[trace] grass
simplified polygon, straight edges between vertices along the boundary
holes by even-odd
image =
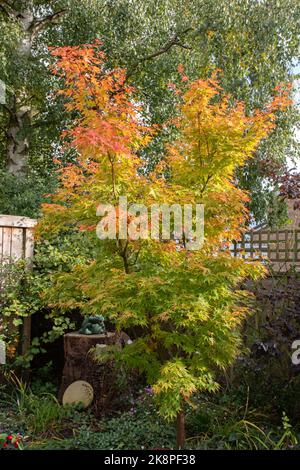
[[[65,407],[61,406],[54,394],[47,392],[43,392],[36,394],[21,380],[15,374],[11,373],[7,377],[9,384],[8,391],[2,389],[0,404],[1,409],[7,408],[21,429],[26,429],[26,432],[32,435],[41,435],[54,432],[60,429],[62,422],[72,415],[74,407]]]
[[[283,413],[280,421],[277,423],[278,417],[266,414],[263,411],[255,409],[249,409],[248,394],[244,406],[238,404],[232,395],[229,394],[220,396],[217,400],[208,401],[207,397],[203,397],[196,412],[190,415],[188,419],[188,426],[190,429],[190,435],[186,442],[188,447],[194,449],[213,449],[236,450],[265,450],[296,449],[300,448],[299,444],[300,440],[300,429],[293,428],[287,415]]]

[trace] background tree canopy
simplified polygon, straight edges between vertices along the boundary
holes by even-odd
[[[245,101],[249,114],[256,107],[262,107],[269,101],[275,86],[292,79],[292,67],[299,55],[300,3],[296,0],[178,0],[167,0],[160,2],[153,0],[48,0],[0,0],[0,77],[7,85],[6,104],[0,107],[0,155],[1,169],[0,212],[23,215],[38,216],[43,195],[51,190],[56,180],[52,156],[67,159],[75,157],[69,152],[62,152],[60,145],[60,133],[69,123],[61,102],[52,99],[53,93],[59,86],[59,79],[53,77],[48,69],[51,62],[48,46],[78,45],[91,42],[98,38],[103,41],[103,47],[110,62],[109,66],[121,66],[127,69],[127,80],[137,88],[145,109],[145,119],[162,127],[143,155],[149,168],[162,157],[164,146],[174,131],[171,125],[166,124],[176,109],[176,97],[169,86],[170,82],[178,85],[182,78],[177,69],[181,63],[188,78],[208,77],[213,69],[221,68],[220,83],[234,98]],[[298,113],[294,106],[278,116],[278,127],[261,145],[254,158],[238,175],[240,186],[250,190],[252,198],[251,209],[258,222],[268,220],[268,208],[273,207],[272,221],[281,220],[283,204],[276,199],[277,189],[273,174],[284,173],[287,159],[297,159],[298,151],[294,136],[294,129],[298,121]]]

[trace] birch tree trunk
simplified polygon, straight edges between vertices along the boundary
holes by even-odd
[[[26,89],[21,90],[16,90],[15,95],[13,96],[8,109],[9,113],[8,129],[6,134],[7,138],[7,144],[6,165],[8,170],[15,175],[21,174],[25,172],[27,167],[29,150],[29,141],[27,129],[30,127],[31,111],[31,104]],[[30,59],[32,53],[33,31],[34,19],[32,3],[26,1],[27,7],[20,12],[15,12],[14,16],[17,16],[19,24],[21,28],[21,40],[18,46],[16,53],[19,57],[26,61]]]
[[[30,132],[31,118],[33,113],[32,100],[25,85],[19,89],[15,89],[14,94],[5,107],[9,115],[6,133],[7,142],[6,149],[6,167],[8,171],[15,175],[24,174],[27,168],[30,146]],[[51,12],[43,17],[36,17],[33,2],[29,0],[25,2],[18,12],[13,7],[14,3],[8,0],[3,2],[2,10],[6,12],[7,16],[17,21],[21,30],[21,39],[16,50],[16,57],[20,60],[20,64],[26,64],[33,56],[33,43],[38,34],[46,28],[49,24],[53,23],[63,15],[66,10],[62,10],[55,12]],[[19,73],[23,73],[20,69]]]

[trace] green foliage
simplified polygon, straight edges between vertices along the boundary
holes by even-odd
[[[40,205],[48,200],[47,195],[55,189],[55,179],[49,174],[41,174],[36,171],[31,171],[27,176],[15,176],[3,170],[0,170],[0,206],[2,214],[16,215],[20,216],[21,215],[33,218],[37,218],[40,214]]]
[[[146,372],[150,383],[158,379],[157,386],[161,393],[159,400],[163,414],[172,417],[178,411],[182,396],[188,396],[198,389],[215,390],[216,386],[211,371],[214,367],[226,367],[240,348],[239,336],[233,325],[237,319],[242,320],[243,316],[242,310],[238,317],[230,313],[236,302],[245,302],[246,298],[243,292],[232,293],[232,288],[236,286],[244,269],[236,265],[236,271],[228,272],[227,257],[207,260],[206,269],[188,269],[186,265],[179,267],[164,266],[163,261],[159,264],[156,256],[151,263],[148,251],[144,255],[140,252],[139,271],[128,275],[114,268],[114,258],[110,262],[100,250],[99,263],[77,266],[73,273],[58,273],[53,276],[53,285],[47,290],[46,299],[54,307],[66,312],[71,307],[80,307],[83,313],[101,313],[115,323],[118,329],[140,327],[140,333],[133,343],[124,348],[121,355],[116,355],[130,367],[137,368],[142,372]],[[169,311],[171,316],[156,325],[152,324],[148,325],[149,312],[164,319],[164,313]],[[166,354],[168,358],[162,367],[160,360],[161,354]],[[78,279],[84,280],[84,290],[78,289]],[[175,352],[173,360],[167,355],[170,350]],[[104,266],[111,274],[107,276]],[[224,311],[228,312],[228,317],[224,317]],[[129,311],[135,313],[126,317]],[[183,364],[180,358],[185,357]]]
[[[43,392],[33,395],[29,389],[20,391],[20,385],[16,394],[0,402],[0,426],[4,425],[5,435],[27,436],[24,443],[26,449],[55,450],[100,450],[151,449],[175,449],[173,424],[167,423],[157,415],[157,409],[149,391],[141,393],[136,401],[132,402],[132,410],[96,421],[88,412],[79,412],[74,408],[66,408],[58,405],[52,396]],[[299,449],[300,431],[284,412],[278,421],[274,421],[274,416],[266,414],[263,409],[254,409],[249,406],[247,392],[244,388],[239,396],[234,392],[211,395],[198,395],[193,409],[187,410],[186,420],[187,434],[186,449],[252,450],[278,450]],[[41,404],[37,403],[41,399]]]
[[[37,446],[33,442],[32,448],[75,450],[107,450],[112,449],[116,450],[129,449],[133,449],[174,448],[175,444],[174,439],[174,427],[157,416],[155,407],[151,400],[141,396],[130,412],[124,412],[118,416],[100,421],[100,429],[95,432],[89,424],[84,424],[74,431],[74,437],[67,439],[54,439]]]
[[[38,389],[38,383],[29,387],[22,382],[11,376],[10,384],[15,386],[0,390],[0,427],[4,437],[11,435],[19,438],[19,443],[27,449],[95,450],[150,449],[175,448],[174,433],[174,425],[159,417],[151,389],[147,387],[135,400],[131,401],[131,410],[96,420],[88,411],[80,411],[73,407],[62,407],[52,394],[45,392],[45,388]],[[252,408],[249,397],[253,392],[243,387],[218,394],[198,394],[194,401],[194,407],[186,410],[186,425],[187,437],[185,449],[253,450],[291,450],[299,448],[300,430],[296,420],[291,420],[284,412],[276,416],[272,409],[270,415],[266,408]],[[48,384],[46,389],[50,389],[54,385]],[[48,367],[42,372],[47,374]]]
[[[200,449],[237,450],[277,450],[298,449],[299,437],[294,433],[287,417],[284,415],[282,426],[268,432],[265,427],[260,427],[253,422],[246,419],[235,421],[231,419],[226,425],[220,426],[215,428],[213,434],[209,437],[204,435],[202,438],[196,438],[188,440],[188,448]]]
[[[188,77],[195,80],[198,76],[207,77],[215,67],[223,71],[221,85],[237,99],[245,101],[248,111],[264,106],[270,98],[276,84],[292,80],[292,63],[299,54],[299,35],[300,9],[298,0],[269,0],[265,1],[249,0],[212,1],[168,0],[163,2],[136,0],[110,0],[89,2],[73,2],[71,12],[63,19],[61,31],[51,31],[52,45],[64,45],[66,34],[70,38],[68,44],[80,44],[93,40],[96,36],[104,41],[104,49],[110,61],[109,65],[115,67],[120,65],[129,70],[131,84],[136,86],[145,105],[147,122],[159,124],[165,123],[174,116],[177,102],[176,98],[168,87],[168,83],[180,84],[181,77],[177,73],[178,64],[182,64]],[[293,105],[288,113],[280,114],[278,127],[260,146],[253,162],[249,162],[238,175],[241,187],[249,190],[251,197],[250,208],[257,222],[269,222],[269,203],[272,198],[274,209],[271,223],[279,224],[284,221],[278,212],[284,204],[276,198],[278,191],[271,175],[274,168],[280,174],[288,157],[297,160],[300,153],[293,130],[299,123],[299,113]],[[174,136],[174,127],[163,125],[156,137],[142,153],[151,170],[164,153],[165,146]],[[164,53],[164,47],[169,45],[177,32],[179,39]],[[83,28],[72,29],[73,24],[83,24]]]
[[[89,240],[81,233],[71,233],[61,237],[56,236],[42,242],[36,241],[35,250],[35,255],[32,261],[32,269],[28,269],[26,263],[22,260],[13,265],[5,266],[2,271],[3,281],[5,280],[5,289],[0,287],[0,300],[1,335],[8,345],[8,355],[10,359],[10,365],[28,367],[34,356],[43,352],[45,343],[53,341],[67,331],[76,328],[71,316],[65,316],[61,310],[51,309],[43,297],[44,293],[51,285],[52,273],[71,271],[75,266],[85,265],[91,258],[95,247],[90,245]],[[45,326],[40,332],[40,336],[32,339],[30,349],[26,356],[16,356],[16,345],[18,341],[19,329],[22,325],[24,317],[33,316],[35,321],[44,322]],[[10,326],[11,320],[15,326],[14,330]]]
[[[44,448],[51,449],[102,450],[123,450],[130,449],[135,450],[159,448],[175,448],[174,435],[175,429],[159,419],[150,418],[147,413],[142,413],[138,416],[133,416],[128,413],[123,413],[119,418],[115,418],[108,421],[103,426],[101,432],[94,432],[88,429],[80,429],[80,432],[72,439],[68,440],[47,442]]]
[[[29,60],[25,60],[18,55],[17,48],[21,33],[18,21],[0,11],[1,30],[0,51],[0,78],[7,83],[9,108],[15,97],[22,97],[24,102],[32,108],[31,122],[23,130],[30,144],[30,168],[34,170],[38,188],[45,166],[53,174],[52,155],[63,157],[59,140],[61,130],[68,126],[69,120],[61,104],[51,99],[60,84],[50,74],[47,66],[51,60],[47,46],[87,44],[97,37],[104,41],[104,48],[110,59],[109,67],[121,66],[127,68],[130,74],[129,81],[139,89],[140,101],[145,103],[145,118],[147,122],[164,124],[175,114],[176,97],[168,87],[169,82],[179,84],[181,80],[177,72],[178,64],[183,64],[187,75],[192,79],[198,76],[207,77],[215,67],[223,69],[222,86],[236,98],[246,101],[249,112],[256,106],[264,106],[269,100],[275,85],[292,77],[292,63],[299,54],[299,2],[295,0],[230,0],[214,1],[167,0],[163,2],[136,0],[61,0],[51,4],[47,2],[32,2],[35,17],[61,9],[67,10],[58,23],[51,23],[36,35]],[[281,116],[279,125],[270,138],[263,143],[257,153],[255,163],[247,165],[239,176],[241,185],[249,190],[252,196],[251,209],[258,221],[267,221],[268,198],[277,193],[268,170],[278,164],[280,172],[287,157],[297,158],[298,150],[294,137],[294,128],[299,119],[296,108],[292,107],[287,116]],[[174,135],[172,126],[164,125],[149,146],[142,151],[150,169],[161,158],[166,144]],[[11,203],[11,192],[5,194],[4,206],[7,213],[34,214],[39,212],[40,195],[34,197],[27,208],[17,196],[19,184]],[[6,134],[10,112],[1,106],[0,127],[0,160],[5,166]],[[24,7],[24,2],[15,2],[15,8]]]
[[[7,77],[7,70],[9,66],[9,62],[13,55],[17,41],[19,40],[20,35],[20,31],[18,25],[16,21],[8,21],[0,12],[0,61],[1,65],[0,74],[0,78],[5,84]]]

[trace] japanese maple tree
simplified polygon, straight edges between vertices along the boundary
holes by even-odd
[[[60,93],[66,98],[66,107],[74,116],[73,124],[64,134],[67,144],[75,148],[78,154],[76,162],[60,169],[60,185],[49,204],[45,205],[39,231],[44,238],[60,231],[81,230],[97,245],[98,255],[90,264],[74,266],[72,272],[58,272],[53,279],[53,285],[45,294],[49,304],[66,312],[79,307],[83,314],[102,314],[118,328],[128,330],[133,340],[119,354],[122,361],[146,374],[158,402],[160,413],[167,418],[178,418],[178,446],[184,443],[184,403],[192,404],[192,398],[196,391],[214,391],[218,389],[214,371],[223,369],[233,362],[240,350],[241,342],[239,328],[249,311],[247,291],[238,289],[243,279],[263,276],[264,268],[259,264],[232,257],[228,249],[232,240],[239,237],[248,216],[246,208],[247,194],[236,186],[234,176],[235,169],[244,164],[275,125],[277,110],[288,105],[288,90],[278,86],[273,101],[265,108],[247,116],[243,103],[233,101],[219,86],[216,74],[208,80],[189,81],[181,67],[182,89],[173,91],[181,94],[181,105],[174,123],[179,133],[159,165],[149,174],[145,173],[140,151],[156,130],[149,129],[141,119],[139,95],[127,84],[125,70],[107,68],[100,43],[83,47],[56,48],[52,53],[57,57],[54,72],[62,76],[65,84]],[[95,227],[99,221],[96,211],[99,203],[109,203],[116,207],[116,217],[120,216],[119,196],[127,196],[128,203],[142,203],[148,207],[152,204],[205,204],[204,244],[200,250],[188,250],[183,236],[182,240],[122,239],[118,232],[115,240],[98,240]]]

